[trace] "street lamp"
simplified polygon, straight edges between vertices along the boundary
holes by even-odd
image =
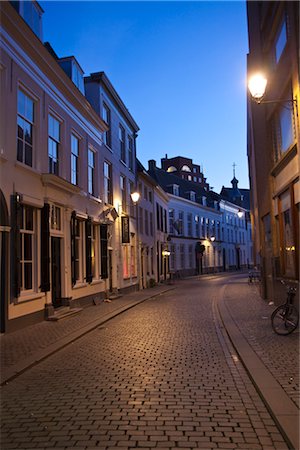
[[[256,73],[256,74],[252,76],[249,80],[248,84],[248,88],[250,92],[252,99],[258,104],[286,103],[290,103],[295,104],[297,109],[297,100],[296,98],[292,99],[280,100],[282,99],[274,100],[263,100],[263,98],[265,94],[268,81],[266,77],[261,73]]]
[[[134,204],[135,204],[139,201],[140,195],[140,193],[136,191],[131,193],[131,198]]]
[[[240,219],[242,218],[244,214],[243,211],[242,211],[239,209],[237,214]]]
[[[142,268],[141,266],[142,262],[140,246],[139,235],[139,225],[138,210],[138,206],[137,204],[140,198],[140,193],[136,191],[135,191],[131,193],[131,199],[136,209],[136,235],[137,255],[137,269],[138,281],[139,289],[143,288],[142,283],[141,276],[142,272]]]
[[[211,242],[214,242],[216,238],[214,237],[216,236],[211,236],[210,239]]]

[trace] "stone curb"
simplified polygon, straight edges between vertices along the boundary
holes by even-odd
[[[1,374],[1,386],[6,384],[13,379],[33,366],[70,344],[74,342],[88,333],[115,317],[145,301],[156,297],[176,288],[174,285],[160,290],[151,291],[152,295],[147,294],[138,300],[133,301],[110,312],[103,315],[99,318],[82,326],[79,330],[73,331],[66,336],[47,346],[47,348],[43,349],[28,357],[19,363],[14,365],[6,370],[5,374]]]
[[[241,360],[250,378],[259,394],[274,420],[284,436],[288,444],[290,449],[299,449],[299,411],[297,407],[287,395],[284,390],[259,358],[239,329],[229,311],[224,301],[224,296],[218,303],[219,313],[230,340]]]

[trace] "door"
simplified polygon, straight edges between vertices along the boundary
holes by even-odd
[[[52,237],[51,240],[51,280],[52,302],[54,308],[61,307],[61,239],[57,237]]]
[[[223,271],[226,271],[226,251],[224,247],[223,250]]]

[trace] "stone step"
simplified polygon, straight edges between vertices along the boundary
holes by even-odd
[[[48,317],[47,320],[52,321],[57,321],[74,315],[77,314],[82,311],[82,308],[78,308],[62,307],[55,311],[54,314]]]

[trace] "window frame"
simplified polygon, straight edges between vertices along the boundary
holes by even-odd
[[[34,145],[34,131],[36,111],[36,99],[31,95],[22,87],[18,85],[17,96],[17,161],[29,166],[29,167],[33,167]],[[30,128],[31,134],[31,143],[27,142],[24,131],[24,126],[23,129],[23,138],[19,137],[19,121],[25,122]],[[26,113],[26,108],[27,98],[32,102],[32,117],[28,117]],[[20,111],[20,104],[19,95],[21,94],[25,97],[24,106],[24,111]],[[26,162],[26,145],[30,147],[31,152],[30,153],[30,163]],[[22,142],[22,154],[21,158],[19,158],[19,142]]]
[[[53,174],[59,176],[60,168],[60,161],[61,137],[62,133],[61,132],[62,122],[51,110],[48,114],[48,169],[50,174]],[[50,126],[50,118],[57,122],[58,126],[58,131],[59,135],[57,139],[57,137],[50,134],[51,133]],[[55,145],[56,153],[56,163],[53,163],[53,154],[50,155],[50,142]]]

